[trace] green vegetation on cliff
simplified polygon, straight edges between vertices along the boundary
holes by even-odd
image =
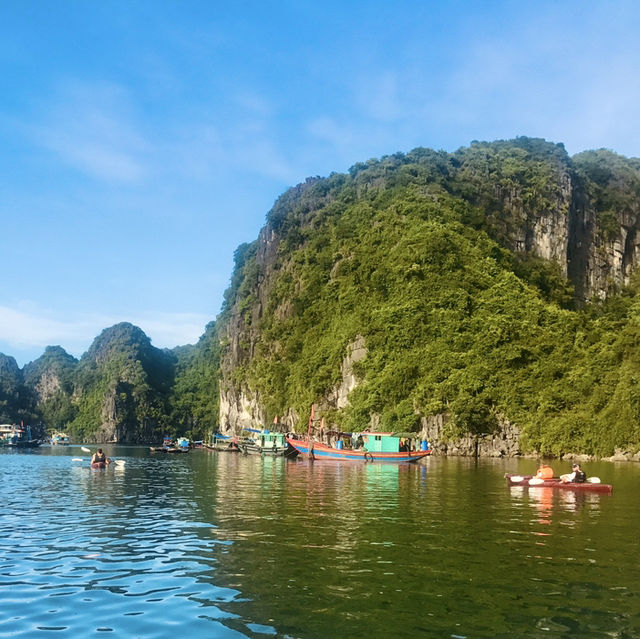
[[[171,434],[184,434],[193,439],[202,439],[217,430],[219,406],[219,343],[215,323],[211,322],[206,328],[205,332],[196,345],[174,349],[177,359],[175,379],[170,395],[171,414],[170,429]]]

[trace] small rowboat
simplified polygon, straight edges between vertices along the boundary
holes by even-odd
[[[604,493],[612,493],[613,489],[613,485],[600,483],[596,478],[590,478],[585,482],[580,483],[574,482],[564,482],[557,478],[545,480],[537,478],[531,475],[518,475],[506,473],[505,477],[510,486],[536,487],[545,487],[578,491],[582,491]]]

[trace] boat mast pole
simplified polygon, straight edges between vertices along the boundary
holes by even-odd
[[[307,442],[308,446],[308,455],[310,460],[314,459],[313,449],[313,445],[311,441],[311,428],[312,422],[314,418],[314,405],[312,404],[311,406],[309,419],[308,424]]]

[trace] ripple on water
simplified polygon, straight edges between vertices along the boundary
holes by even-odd
[[[126,485],[117,481],[114,475],[85,472],[47,472],[46,463],[60,467],[59,457],[15,456],[2,458],[12,462],[13,470],[3,463],[0,480],[11,474],[33,476],[26,468],[40,466],[40,477],[50,483],[32,483],[31,490],[14,491],[0,518],[0,537],[7,541],[0,546],[0,599],[3,614],[0,623],[0,636],[27,637],[51,635],[81,637],[96,633],[110,633],[120,636],[168,637],[177,635],[233,637],[248,634],[227,624],[237,616],[216,606],[234,600],[240,594],[235,589],[215,585],[216,548],[229,544],[216,538],[214,525],[193,516],[197,511],[193,500],[163,499],[161,507],[149,500],[149,479],[144,472],[148,467],[146,463],[136,470],[135,462],[127,465],[128,480]]]

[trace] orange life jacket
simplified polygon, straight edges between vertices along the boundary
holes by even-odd
[[[542,465],[538,470],[535,477],[542,479],[552,479],[554,475],[554,471],[551,467],[546,465]]]

